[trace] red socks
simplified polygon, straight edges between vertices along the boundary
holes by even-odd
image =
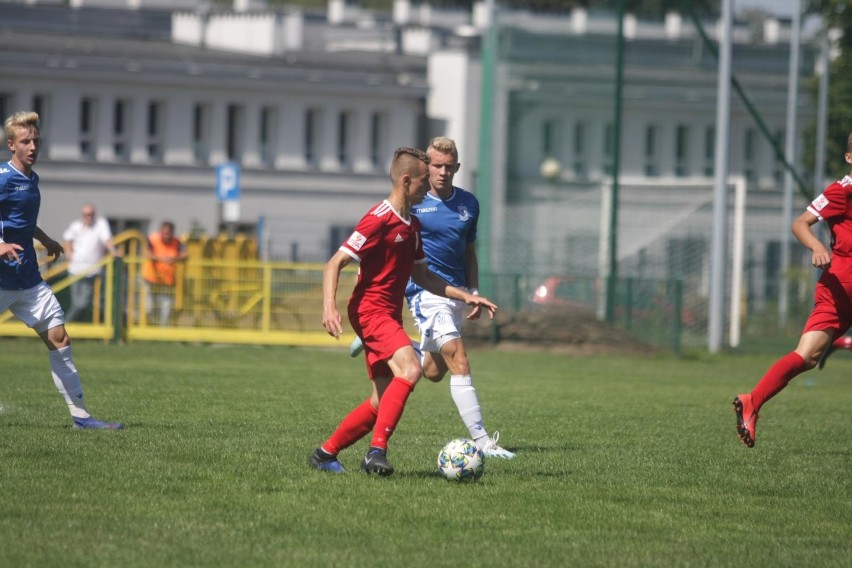
[[[374,409],[371,404],[369,398],[354,409],[346,416],[335,431],[321,447],[329,454],[336,455],[342,450],[352,445],[372,430],[374,434],[370,446],[380,448],[387,449],[387,443],[401,418],[407,399],[413,390],[414,386],[403,379],[395,377],[383,393],[378,410]]]
[[[384,392],[380,401],[377,417],[373,431],[373,436],[370,446],[377,448],[387,449],[388,440],[395,429],[401,418],[407,399],[415,386],[400,377],[394,377]]]
[[[808,369],[803,358],[795,352],[791,352],[774,363],[769,369],[761,380],[757,384],[752,391],[752,404],[756,413],[764,403],[770,399],[787,386],[790,380]]]
[[[322,449],[331,454],[336,455],[342,450],[352,445],[372,430],[377,418],[377,410],[373,408],[368,398],[345,417],[336,430],[324,444],[322,444]]]

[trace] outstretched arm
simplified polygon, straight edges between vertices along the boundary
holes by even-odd
[[[337,308],[336,294],[341,270],[353,260],[351,256],[342,251],[338,250],[325,265],[323,271],[323,312],[322,323],[328,334],[338,340],[342,332],[342,318]]]
[[[412,279],[419,285],[430,292],[445,297],[464,301],[468,306],[484,308],[488,309],[490,317],[493,319],[495,313],[498,308],[496,304],[484,297],[472,294],[463,289],[451,285],[438,275],[430,271],[425,263],[419,263],[414,265],[412,275]],[[468,319],[472,319],[469,314]]]
[[[476,252],[475,242],[467,243],[465,254],[465,272],[467,288],[474,294],[478,294],[479,279],[478,264],[478,260]],[[467,317],[467,319],[477,319],[480,317],[481,307],[475,305]]]

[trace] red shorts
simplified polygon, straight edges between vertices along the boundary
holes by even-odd
[[[394,377],[387,363],[400,348],[411,345],[411,340],[403,327],[402,320],[385,313],[373,313],[364,315],[350,314],[350,324],[363,341],[366,365],[370,379],[378,377]]]
[[[834,330],[834,338],[841,337],[852,325],[852,286],[852,282],[838,282],[834,280],[829,283],[817,282],[814,295],[815,300],[813,309],[804,327],[804,332]]]

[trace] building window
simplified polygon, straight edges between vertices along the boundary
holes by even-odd
[[[304,127],[304,155],[305,163],[311,167],[315,167],[317,163],[317,153],[316,149],[317,139],[318,117],[319,110],[313,109],[308,109],[305,113],[304,118],[305,122]]]
[[[163,157],[162,139],[163,127],[163,104],[159,102],[153,101],[148,103],[146,125],[146,142],[148,158],[153,161],[161,161]]]
[[[346,112],[341,112],[338,116],[338,129],[337,152],[337,156],[339,164],[345,167],[349,165],[350,155],[350,143],[349,139],[350,135],[350,115]]]
[[[605,175],[613,175],[614,169],[615,137],[615,133],[613,125],[610,123],[604,124],[603,149],[603,159],[602,169]]]
[[[227,134],[226,147],[226,152],[228,160],[235,161],[240,161],[242,157],[243,145],[243,129],[241,126],[243,123],[243,108],[239,105],[231,104],[227,106],[227,125],[226,130]]]
[[[192,140],[193,154],[194,161],[201,164],[206,164],[209,159],[209,117],[210,113],[208,105],[202,104],[195,104],[193,108]]]
[[[745,179],[750,183],[756,182],[756,146],[757,140],[756,131],[752,128],[747,128],[744,134],[744,141],[743,156],[744,158],[743,171]]]
[[[94,134],[95,128],[93,119],[95,114],[95,103],[93,99],[89,98],[83,98],[80,102],[79,142],[81,158],[86,159],[95,159],[95,136]]]
[[[331,225],[329,228],[329,244],[328,251],[326,256],[333,256],[340,246],[340,244],[347,240],[355,230],[355,227],[351,225]]]
[[[373,113],[371,119],[370,142],[370,158],[371,162],[375,168],[381,168],[383,161],[384,151],[385,129],[386,120],[384,115],[380,113]]]
[[[685,125],[678,125],[676,128],[675,153],[675,175],[678,177],[687,177],[690,173],[690,164],[689,160],[690,154],[690,128]]]
[[[707,127],[705,131],[704,142],[704,175],[707,177],[713,177],[715,174],[715,144],[716,132],[715,127]]]
[[[128,115],[130,106],[128,102],[123,100],[116,100],[113,109],[113,126],[112,130],[113,136],[113,149],[116,160],[125,160],[129,159],[128,127]]]
[[[585,178],[587,175],[587,153],[586,149],[587,145],[587,125],[583,122],[578,122],[574,124],[573,137],[573,165],[574,175],[579,178]]]
[[[46,115],[49,107],[49,101],[48,96],[37,94],[33,96],[32,103],[33,111],[39,115],[40,129],[40,153],[44,156],[49,156],[49,140],[45,133],[49,131],[47,125],[50,117]]]
[[[645,140],[644,149],[645,165],[644,170],[645,176],[654,177],[659,175],[658,157],[659,135],[659,127],[655,125],[648,125],[645,130]]]
[[[542,158],[546,158],[551,157],[558,158],[559,148],[559,137],[560,139],[559,125],[558,121],[553,119],[548,119],[543,122],[542,129]]]
[[[0,93],[0,116],[3,120],[12,113],[10,104],[11,95],[7,93]]]
[[[773,167],[773,178],[777,186],[783,187],[785,171],[784,163],[782,159],[783,151],[786,142],[785,139],[785,132],[781,130],[776,131],[774,136],[777,147],[782,150],[781,156],[779,153],[775,153],[775,157]]]
[[[274,107],[267,106],[260,109],[259,142],[259,150],[261,163],[267,166],[273,166],[275,158],[275,142],[272,133],[276,131],[277,119],[277,114]]]

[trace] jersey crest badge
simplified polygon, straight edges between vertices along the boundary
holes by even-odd
[[[829,200],[822,193],[812,203],[815,210],[820,211],[829,205]]]
[[[470,218],[469,213],[465,205],[461,205],[458,207],[459,215],[459,220],[462,221],[466,221]]]
[[[354,231],[347,241],[347,245],[354,250],[359,251],[366,241],[366,237],[357,231]]]

